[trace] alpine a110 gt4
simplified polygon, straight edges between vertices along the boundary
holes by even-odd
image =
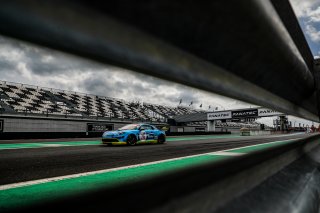
[[[125,144],[128,145],[133,145],[145,143],[157,143],[161,144],[165,143],[166,139],[166,135],[164,131],[157,129],[155,126],[147,124],[129,124],[122,127],[115,131],[107,131],[103,133],[102,138],[102,144],[113,145]]]

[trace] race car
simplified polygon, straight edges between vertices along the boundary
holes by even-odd
[[[166,137],[165,132],[158,129],[155,126],[147,124],[129,124],[122,127],[115,131],[107,131],[103,133],[102,138],[102,144],[113,145],[117,145],[124,144],[133,146],[133,145],[145,143],[157,143],[161,144],[165,143],[166,139]]]

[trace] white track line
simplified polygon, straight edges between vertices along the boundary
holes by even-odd
[[[292,141],[302,139],[300,138],[294,138],[296,139],[291,139],[280,141],[276,141],[272,142],[253,145],[240,147],[231,149],[222,150],[214,152],[204,153],[195,155],[191,155],[182,157],[168,159],[164,160],[156,161],[145,163],[128,166],[119,167],[110,169],[100,170],[95,171],[76,174],[70,175],[61,176],[57,177],[41,179],[38,180],[22,182],[18,183],[8,184],[0,186],[0,190],[6,190],[14,188],[23,187],[32,185],[58,181],[86,176],[104,173],[127,169],[134,168],[151,165],[158,164],[160,163],[174,161],[184,159],[201,156],[208,155],[215,155],[217,152],[217,155],[221,155],[221,153],[234,150],[245,148],[258,146],[266,144],[270,144],[288,141]]]
[[[214,153],[210,153],[207,155],[214,155],[229,156],[239,156],[247,154],[248,153],[236,153],[223,151],[219,151]]]

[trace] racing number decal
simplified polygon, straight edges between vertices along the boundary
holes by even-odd
[[[147,133],[145,131],[141,131],[139,135],[139,139],[142,141],[148,140],[147,139]]]
[[[139,137],[140,141],[144,141],[151,140],[155,139],[155,135],[154,132],[152,132],[149,130],[145,131],[141,131],[139,134]]]

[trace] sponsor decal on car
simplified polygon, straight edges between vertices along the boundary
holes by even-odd
[[[148,140],[147,139],[147,133],[145,131],[141,131],[139,135],[139,139],[142,141]]]

